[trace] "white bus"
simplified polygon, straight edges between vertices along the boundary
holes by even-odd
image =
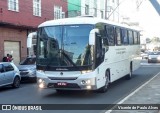
[[[75,18],[68,18],[48,21],[43,23],[38,27],[37,38],[37,61],[36,59],[37,70],[38,84],[40,88],[52,88],[58,91],[67,90],[96,90],[102,92],[106,92],[109,84],[116,80],[125,76],[129,80],[132,76],[132,72],[137,69],[140,65],[141,58],[140,55],[140,35],[138,30],[120,24],[116,24],[112,22],[106,20],[90,17],[79,17]]]

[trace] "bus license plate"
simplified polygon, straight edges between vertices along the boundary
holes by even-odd
[[[68,84],[65,82],[58,82],[57,85],[60,86],[66,86]]]

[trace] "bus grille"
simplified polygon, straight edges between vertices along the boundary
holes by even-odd
[[[75,80],[79,77],[48,77],[49,79],[54,80]]]

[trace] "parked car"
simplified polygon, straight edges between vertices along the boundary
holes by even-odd
[[[14,63],[10,62],[0,62],[0,87],[10,85],[12,85],[12,87],[17,88],[21,85],[20,84],[21,78],[20,73],[18,69]]]
[[[153,62],[157,63],[160,62],[160,52],[159,51],[157,52],[150,52],[148,56],[148,63],[152,63]]]
[[[22,80],[23,81],[29,81],[36,82],[37,79],[36,74],[36,57],[28,57],[26,58],[22,61],[20,63],[18,67],[18,69],[19,69]]]
[[[148,59],[148,56],[149,52],[141,52],[141,55],[142,59]]]

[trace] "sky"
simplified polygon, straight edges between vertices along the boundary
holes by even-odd
[[[137,10],[136,6],[136,2],[137,0],[120,0],[120,2],[122,2],[119,9],[120,11],[121,16],[125,17],[126,16],[130,17],[130,20],[134,22],[135,20],[135,22],[139,22],[139,25],[140,27],[143,31],[143,37],[150,38],[156,37],[160,37],[160,17],[158,13],[156,11],[152,5],[149,1],[150,0],[138,0],[139,2],[142,1],[143,1],[139,8]],[[160,4],[160,0],[157,0],[159,4]]]

